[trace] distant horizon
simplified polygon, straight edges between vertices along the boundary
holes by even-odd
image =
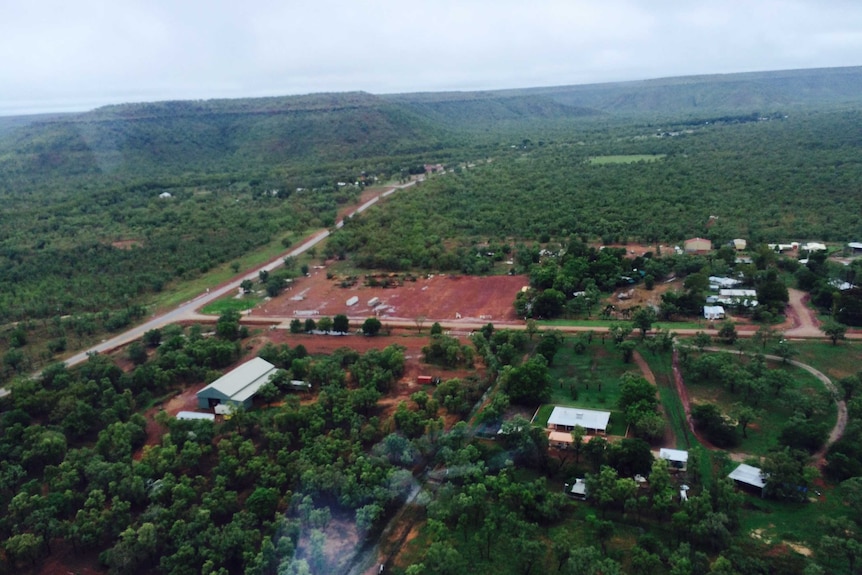
[[[423,89],[411,91],[398,91],[376,92],[364,89],[324,90],[290,93],[254,93],[231,95],[216,95],[201,97],[176,97],[129,99],[122,98],[93,100],[86,103],[47,103],[42,107],[25,107],[24,111],[16,112],[0,108],[0,117],[7,118],[62,114],[75,114],[91,112],[104,107],[153,103],[277,98],[297,97],[320,94],[343,94],[359,92],[366,93],[376,96],[386,96],[420,94],[445,94],[518,91],[598,85],[607,85],[657,81],[688,78],[700,78],[754,74],[766,74],[823,70],[834,70],[860,68],[862,64],[857,65],[821,66],[798,68],[785,68],[769,70],[749,70],[729,72],[701,73],[647,77],[573,83],[552,83],[541,85],[508,86],[466,89]]]

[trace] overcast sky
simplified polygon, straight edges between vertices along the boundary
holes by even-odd
[[[0,115],[89,109],[111,103],[177,99],[198,99],[362,90],[374,93],[490,89],[577,84],[695,74],[862,65],[862,1],[853,0],[243,0],[0,0]]]

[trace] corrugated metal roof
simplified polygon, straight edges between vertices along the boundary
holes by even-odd
[[[688,452],[683,450],[670,449],[666,448],[661,448],[659,454],[660,458],[672,461],[687,462],[688,458]]]
[[[586,429],[606,430],[610,416],[610,412],[587,410],[586,409],[561,407],[557,406],[554,409],[548,421],[548,425],[580,426]]]
[[[762,473],[761,469],[745,464],[740,464],[735,470],[730,473],[728,477],[734,480],[750,485],[761,488],[763,488],[766,483]]]
[[[261,386],[268,382],[270,377],[277,369],[274,365],[261,358],[257,357],[239,366],[197,392],[199,396],[209,390],[215,390],[228,397],[230,401],[242,402],[253,396]]]

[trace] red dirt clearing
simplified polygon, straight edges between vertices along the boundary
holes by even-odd
[[[370,317],[375,315],[381,319],[402,319],[411,320],[422,317],[445,320],[484,321],[517,321],[513,304],[518,291],[529,283],[527,276],[494,276],[484,277],[441,275],[431,275],[391,288],[363,286],[361,277],[357,285],[347,288],[340,287],[337,279],[326,279],[326,271],[322,266],[311,270],[311,276],[296,280],[291,288],[278,297],[260,305],[251,312],[251,316],[266,317],[313,317],[345,314],[351,317]],[[348,306],[346,302],[354,296],[358,298],[356,305]],[[367,303],[377,297],[379,301],[375,307]]]

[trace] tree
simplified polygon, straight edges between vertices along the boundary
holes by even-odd
[[[416,316],[418,317],[414,318],[414,322],[417,328],[418,333],[422,334],[422,329],[426,319],[424,316]]]
[[[365,320],[362,326],[362,331],[364,335],[369,336],[374,336],[378,334],[382,328],[382,324],[378,318],[374,317],[370,317]]]
[[[695,335],[695,341],[694,339],[695,347],[699,350],[697,351],[703,352],[704,348],[708,347],[711,343],[711,339],[710,335],[702,331],[698,331]]]
[[[804,501],[807,497],[807,491],[809,483],[805,467],[808,457],[807,452],[786,448],[771,452],[765,457],[761,467],[763,475],[767,478],[764,490],[765,495],[772,498],[795,501]]]
[[[718,336],[720,340],[729,345],[732,345],[737,340],[738,336],[735,327],[734,323],[731,321],[726,321],[722,323],[720,330],[719,328]]]
[[[615,322],[609,328],[609,332],[615,344],[619,345],[621,343],[631,334],[632,328],[630,324]]]
[[[128,346],[127,352],[130,360],[137,366],[146,363],[148,358],[146,348],[138,341],[134,341]]]
[[[344,334],[350,332],[349,320],[347,316],[343,314],[339,314],[334,317],[333,322],[333,326],[334,331]]]
[[[783,363],[788,363],[790,359],[798,355],[799,351],[790,344],[787,340],[782,338],[776,345],[772,351],[781,358]]]
[[[736,419],[742,431],[743,438],[747,438],[747,428],[749,424],[759,416],[759,411],[750,406],[740,403],[736,403],[734,406],[733,415]]]
[[[245,294],[251,293],[253,289],[253,281],[249,279],[245,279],[240,283],[240,287]]]
[[[327,316],[324,316],[319,319],[317,323],[317,329],[327,333],[333,330],[333,319]]]
[[[502,388],[513,402],[530,405],[546,402],[550,397],[550,379],[547,362],[543,356],[536,356],[531,358],[518,367],[506,366],[500,376]]]
[[[225,310],[219,318],[216,325],[216,332],[218,336],[229,341],[234,341],[239,338],[240,332],[239,326],[240,314],[238,310]]]
[[[302,333],[303,329],[303,325],[301,319],[295,318],[290,321],[289,327],[290,333],[295,334]]]
[[[575,451],[576,460],[576,464],[578,464],[581,451],[584,445],[583,441],[586,435],[586,430],[579,425],[575,425],[571,433],[573,440],[573,448]]]
[[[837,341],[846,339],[847,326],[832,319],[828,319],[821,327],[821,330],[829,337],[833,345],[837,345]]]
[[[657,315],[655,311],[651,306],[647,305],[638,309],[632,316],[632,320],[634,327],[640,330],[642,339],[646,338],[646,333],[650,330],[657,319]]]
[[[536,346],[536,352],[544,357],[549,365],[553,365],[553,359],[564,340],[562,334],[557,330],[546,330],[542,335]]]

